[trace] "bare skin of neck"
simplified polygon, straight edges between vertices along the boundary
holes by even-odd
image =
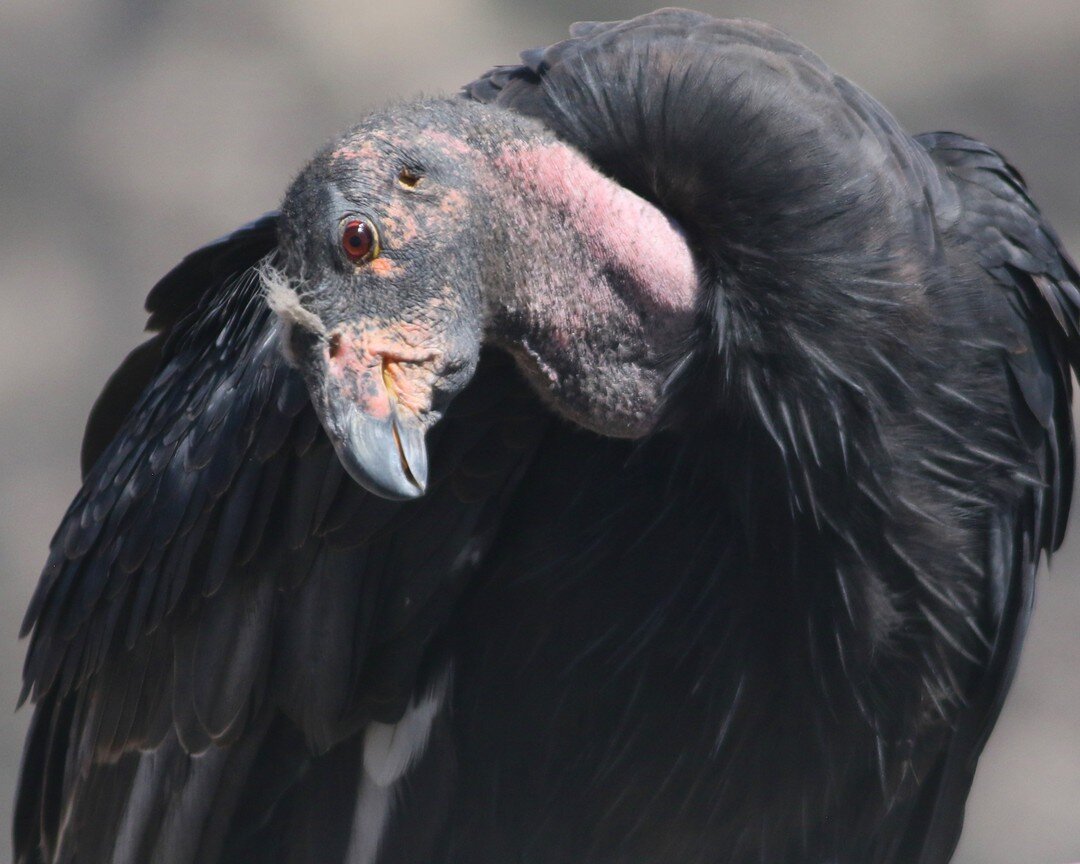
[[[532,381],[560,412],[573,421],[606,435],[637,438],[651,432],[659,416],[663,386],[684,352],[696,316],[700,290],[695,263],[681,230],[658,208],[600,173],[582,155],[563,143],[549,140],[505,146],[494,159],[497,221],[502,221],[504,254],[499,265],[508,278],[492,280],[499,286],[489,301],[492,337],[509,348]]]

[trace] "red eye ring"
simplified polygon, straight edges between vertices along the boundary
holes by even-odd
[[[343,224],[341,238],[341,247],[347,259],[354,264],[360,264],[371,260],[379,255],[379,241],[377,232],[373,224],[367,220],[354,218],[348,220]]]

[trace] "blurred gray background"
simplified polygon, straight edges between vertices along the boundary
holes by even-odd
[[[4,0],[0,12],[0,287],[4,324],[0,341],[0,822],[7,823],[28,711],[14,713],[23,649],[15,636],[52,532],[78,483],[77,456],[83,421],[104,380],[141,334],[143,297],[152,283],[190,249],[275,206],[288,181],[317,146],[375,106],[399,97],[450,91],[493,63],[513,61],[519,49],[560,39],[570,21],[628,17],[653,8],[649,0],[560,0],[546,4],[525,0],[323,0],[214,3],[160,0]],[[1080,256],[1080,2],[1076,0],[730,0],[687,4],[728,17],[751,16],[779,25],[882,100],[911,132],[947,128],[974,134],[998,147],[1024,171],[1041,205],[1075,254]],[[1044,579],[1019,677],[981,765],[957,862],[964,864],[1066,864],[1080,859],[1080,525]],[[11,853],[0,839],[0,863]]]

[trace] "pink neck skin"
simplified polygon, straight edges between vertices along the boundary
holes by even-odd
[[[617,437],[639,437],[651,431],[659,417],[664,383],[682,352],[696,316],[700,288],[695,264],[683,234],[662,211],[604,175],[569,145],[548,138],[505,145],[493,160],[496,206],[505,222],[507,245],[501,266],[510,278],[495,298],[494,320],[521,366],[564,416],[588,428]]]
[[[639,290],[636,300],[646,312],[668,315],[692,312],[696,304],[699,286],[695,265],[683,233],[667,215],[641,197],[598,172],[581,154],[563,143],[544,143],[525,149],[506,148],[497,158],[496,164],[537,202],[565,215],[565,220],[575,227],[579,242],[583,240],[589,256],[603,266],[619,267],[630,276],[628,284]]]

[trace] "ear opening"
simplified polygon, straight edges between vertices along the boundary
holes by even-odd
[[[399,173],[397,179],[398,184],[404,188],[409,189],[415,189],[420,183],[422,179],[421,173],[414,169],[407,167],[403,167]]]

